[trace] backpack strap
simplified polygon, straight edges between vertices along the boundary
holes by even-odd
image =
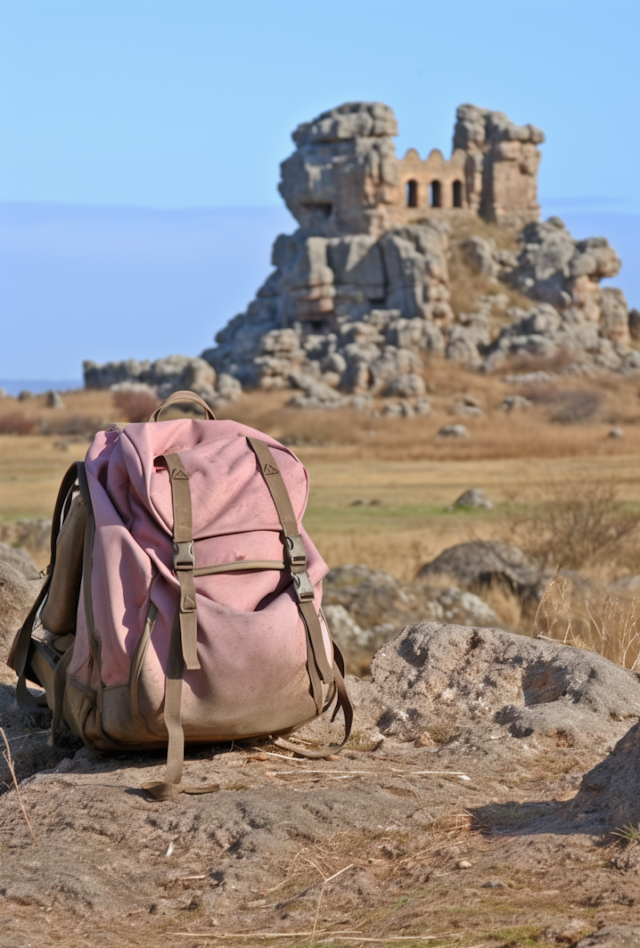
[[[173,535],[174,567],[180,586],[180,599],[171,631],[165,683],[164,720],[168,736],[166,781],[146,784],[142,787],[158,800],[173,800],[181,793],[195,794],[212,792],[219,789],[219,785],[187,786],[181,784],[184,755],[184,733],[181,720],[181,702],[184,671],[201,669],[197,654],[197,620],[194,575],[195,560],[193,546],[192,508],[188,474],[178,453],[164,455],[170,474],[174,520]]]
[[[29,691],[26,684],[26,676],[32,632],[41,606],[47,595],[55,562],[57,541],[65,510],[68,506],[68,501],[76,483],[86,484],[83,462],[74,462],[66,472],[60,486],[52,519],[50,564],[47,568],[45,580],[37,598],[13,641],[7,663],[18,674],[18,681],[16,687],[16,700],[21,709],[28,712],[34,712],[47,706],[46,699],[42,697],[35,698]]]
[[[301,746],[285,741],[281,738],[276,739],[275,743],[308,757],[325,757],[341,749],[349,738],[352,724],[353,713],[344,682],[344,663],[341,654],[333,642],[334,662],[332,668],[327,658],[321,626],[314,604],[314,590],[307,571],[307,557],[289,494],[274,456],[265,442],[248,436],[247,441],[255,454],[261,471],[274,503],[282,528],[285,557],[292,576],[294,593],[298,601],[298,609],[304,623],[307,635],[307,664],[313,697],[319,715],[324,709],[322,684],[334,683],[336,703],[332,721],[341,707],[345,721],[345,735],[341,744],[335,744],[313,751],[308,751]]]
[[[164,455],[169,470],[174,520],[173,533],[173,559],[175,573],[180,585],[180,597],[178,614],[184,662],[187,670],[200,670],[200,665],[197,654],[197,632],[196,593],[194,580],[195,560],[193,545],[192,505],[188,474],[178,453]]]
[[[204,409],[205,418],[209,420],[216,420],[214,413],[201,396],[192,391],[184,390],[173,393],[166,399],[162,403],[152,414],[149,419],[149,422],[156,422],[160,420],[161,413],[167,408],[175,404],[187,402],[194,402]]]

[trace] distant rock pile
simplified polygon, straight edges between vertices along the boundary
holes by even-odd
[[[156,394],[163,399],[175,391],[191,390],[200,395],[212,408],[235,401],[241,393],[241,385],[233,376],[223,373],[218,374],[212,366],[202,358],[175,355],[153,361],[131,359],[101,364],[88,360],[83,363],[85,387],[94,389],[135,390]]]
[[[571,373],[640,372],[640,352],[630,347],[631,336],[640,335],[640,312],[629,313],[623,291],[599,285],[620,270],[620,259],[604,237],[575,241],[557,217],[540,223],[536,194],[542,132],[531,125],[517,126],[504,115],[465,104],[458,109],[451,160],[435,150],[423,161],[413,148],[399,160],[393,141],[398,126],[392,109],[381,103],[355,102],[332,109],[299,126],[292,135],[297,150],[281,164],[280,193],[300,226],[294,234],[278,236],[272,250],[273,271],[245,312],[231,320],[199,360],[175,356],[153,362],[85,363],[85,385],[102,388],[134,383],[149,386],[162,396],[180,387],[194,388],[212,403],[233,400],[241,387],[298,390],[291,404],[305,408],[369,407],[371,396],[405,399],[411,409],[424,395],[425,355],[439,355],[474,368],[492,372],[509,356],[553,357],[564,352]],[[480,273],[491,292],[480,295],[470,312],[454,312],[451,303],[450,259],[457,247],[470,275]],[[456,239],[456,226],[483,218],[518,236],[518,249],[503,250],[481,235]],[[532,302],[528,308],[510,306],[510,289]]]

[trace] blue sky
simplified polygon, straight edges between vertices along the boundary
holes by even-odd
[[[637,0],[558,0],[524,4],[500,0],[446,4],[424,0],[323,0],[322,5],[302,0],[170,0],[0,0],[0,315],[3,325],[0,378],[78,378],[82,357],[99,359],[198,351],[210,343],[213,332],[245,305],[269,270],[269,247],[277,232],[294,227],[277,194],[278,165],[292,150],[290,133],[297,123],[341,102],[354,99],[383,100],[395,109],[399,122],[398,153],[413,145],[424,155],[433,146],[449,154],[455,107],[465,100],[504,111],[515,121],[537,123],[546,133],[539,191],[545,213],[560,212],[580,237],[603,232],[625,257],[625,267],[619,280],[633,305],[640,305],[637,276],[640,195],[637,156],[640,151],[639,88],[636,69],[640,6]]]

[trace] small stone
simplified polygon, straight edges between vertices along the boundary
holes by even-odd
[[[461,495],[457,499],[449,510],[462,507],[468,507],[480,509],[492,510],[494,506],[492,502],[481,489],[474,488],[466,491]]]
[[[464,870],[472,868],[472,863],[465,859],[456,861],[456,869]]]
[[[443,426],[438,432],[436,437],[441,438],[449,437],[456,438],[469,438],[470,436],[467,428],[461,424],[451,424]]]
[[[474,396],[468,394],[463,396],[462,401],[465,406],[478,408],[482,408],[480,401]]]
[[[608,437],[618,439],[624,437],[624,433],[623,430],[617,427],[614,427],[609,430]]]
[[[476,416],[482,416],[484,413],[480,407],[467,405],[457,406],[454,410],[456,415],[469,417]]]
[[[65,405],[59,392],[52,390],[46,393],[46,406],[53,409],[60,410],[64,409]]]
[[[416,747],[427,747],[436,746],[436,741],[432,737],[429,731],[425,731],[416,739],[415,744]]]
[[[503,882],[495,880],[490,880],[482,885],[483,888],[496,889],[504,889],[508,887]]]
[[[523,396],[517,395],[511,395],[502,400],[501,407],[503,410],[509,412],[515,409],[519,409],[523,410],[529,408],[533,402]]]

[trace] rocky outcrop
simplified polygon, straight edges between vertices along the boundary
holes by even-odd
[[[544,133],[533,125],[517,126],[503,113],[480,108],[466,103],[458,108],[453,143],[454,149],[462,149],[467,155],[465,166],[467,200],[469,207],[487,219],[510,225],[523,223],[539,216],[539,206],[537,202],[537,174],[541,156],[537,146],[544,141]]]
[[[433,621],[445,621],[480,627],[497,625],[501,621],[492,609],[475,594],[454,585],[444,586],[402,583],[388,573],[361,565],[349,565],[331,569],[323,583],[323,606],[331,632],[345,657],[348,671],[353,674],[365,674],[375,652],[384,644],[396,636],[401,629],[417,615]]]
[[[368,103],[349,103],[320,114],[310,122],[300,124],[291,136],[298,149],[281,166],[282,180],[278,188],[289,209],[303,230],[328,236],[340,234],[371,234],[377,237],[391,225],[402,222],[399,165],[392,139],[398,132],[395,116],[390,107],[378,102]]]
[[[600,279],[616,274],[621,262],[604,237],[575,242],[557,217],[541,224],[535,189],[543,134],[532,125],[516,126],[504,114],[466,105],[458,110],[451,164],[434,152],[423,164],[413,150],[401,162],[396,158],[391,136],[397,132],[393,111],[379,103],[348,103],[300,126],[292,136],[298,149],[281,166],[280,192],[301,226],[292,236],[282,235],[274,243],[272,261],[275,268],[245,313],[234,318],[216,337],[217,345],[202,354],[218,372],[229,372],[247,386],[286,388],[304,376],[344,393],[362,393],[409,398],[421,395],[422,355],[436,353],[478,368],[492,369],[509,354],[553,355],[563,348],[592,368],[640,370],[640,359],[629,347],[629,319],[622,291],[600,288]],[[477,312],[453,314],[450,304],[450,221],[456,214],[479,215],[509,228],[523,226],[520,253],[497,249],[491,241],[476,235],[462,241],[461,252],[470,270],[517,288],[536,304],[530,311],[511,309],[509,324],[491,319],[491,297],[481,301]],[[324,394],[293,401],[300,407],[336,407],[340,402]],[[441,197],[449,186],[460,200]],[[425,198],[431,187],[432,203]]]
[[[20,627],[38,595],[42,582],[39,571],[25,550],[0,543],[0,664],[5,662],[15,634]]]
[[[352,102],[325,112],[293,131],[295,150],[281,165],[280,193],[300,226],[293,234],[277,236],[272,249],[273,270],[246,311],[230,320],[198,360],[179,355],[151,362],[85,363],[85,385],[102,388],[134,383],[149,386],[162,397],[180,388],[193,388],[213,406],[234,400],[238,385],[262,389],[299,389],[291,404],[301,408],[371,407],[357,395],[418,399],[424,395],[425,356],[441,355],[475,369],[493,371],[509,356],[551,358],[565,352],[572,372],[640,372],[640,354],[630,347],[631,334],[640,337],[640,320],[629,314],[623,291],[599,284],[619,271],[621,260],[603,237],[575,241],[557,217],[540,223],[536,191],[542,132],[533,125],[515,125],[505,114],[466,104],[458,108],[451,160],[435,150],[423,161],[413,148],[400,160],[392,143],[398,127],[392,108],[379,102]],[[479,275],[485,287],[470,312],[453,312],[449,262],[455,248],[470,276]],[[520,230],[518,250],[496,246],[495,240],[468,233],[479,217],[499,225],[511,239]],[[531,306],[514,308],[500,286],[531,300]],[[395,414],[407,416],[415,410],[415,400],[403,411],[397,404]],[[456,223],[464,222],[465,238],[455,237]]]
[[[584,777],[579,791],[571,806],[573,812],[579,820],[589,823],[593,832],[617,830],[621,832],[624,827],[640,827],[640,796],[637,791],[640,784],[640,722],[637,722],[620,740],[610,754]]]
[[[537,584],[540,578],[540,571],[533,562],[517,547],[501,541],[485,541],[477,540],[457,544],[447,549],[432,561],[421,568],[418,573],[418,578],[427,580],[431,577],[443,576],[450,578],[466,588],[479,588],[497,582],[505,583],[516,592],[525,593]]]
[[[241,393],[241,385],[233,376],[224,373],[218,374],[207,361],[199,357],[175,355],[151,362],[132,359],[102,364],[87,360],[83,364],[85,387],[91,389],[109,389],[114,390],[133,389],[152,393],[163,399],[175,391],[191,390],[197,393],[213,408],[235,401]]]
[[[574,744],[586,744],[598,735],[611,739],[623,734],[640,716],[640,678],[591,651],[493,629],[482,629],[435,623],[424,623],[406,627],[399,636],[378,651],[370,668],[377,706],[390,709],[377,725],[405,739],[418,737],[423,730],[440,725],[445,717],[451,730],[473,727],[485,722],[503,725],[516,737],[563,735]],[[632,730],[626,740],[637,749],[637,738]],[[626,777],[632,777],[631,771],[627,766]]]

